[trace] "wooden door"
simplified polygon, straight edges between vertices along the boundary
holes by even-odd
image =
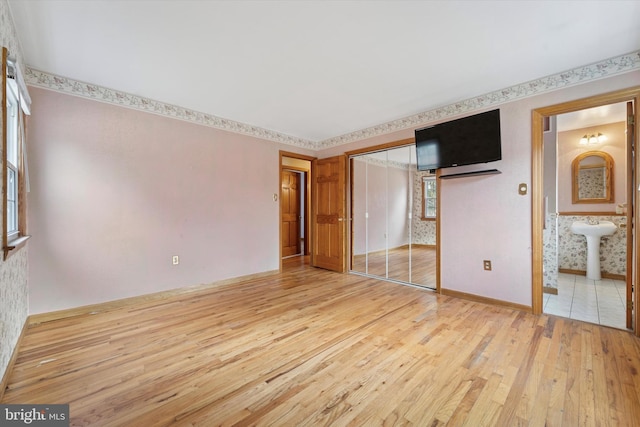
[[[635,237],[635,231],[634,210],[636,209],[635,190],[637,184],[634,179],[636,172],[634,169],[634,160],[635,153],[634,142],[635,134],[634,107],[633,102],[627,102],[627,126],[626,130],[627,138],[627,216],[627,258],[626,281],[626,328],[633,329],[633,278],[634,274],[633,269],[633,250]]]
[[[300,242],[300,196],[301,192],[300,183],[300,174],[289,170],[282,170],[281,200],[282,218],[282,257],[296,255],[301,253]]]
[[[312,172],[312,196],[313,200],[312,207],[312,237],[311,265],[339,272],[344,272],[345,268],[345,189],[346,163],[345,156],[337,156],[330,158],[322,159],[313,161]]]

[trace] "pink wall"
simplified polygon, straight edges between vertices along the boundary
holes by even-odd
[[[384,250],[386,246],[385,238],[386,232],[386,211],[388,200],[386,180],[386,168],[372,164],[367,164],[367,192],[366,209],[369,215],[368,222],[368,250],[373,251]]]
[[[366,162],[356,160],[352,162],[353,168],[352,167],[353,205],[352,221],[353,231],[353,251],[355,255],[360,255],[366,253],[367,249],[367,223],[366,219],[367,205],[367,170],[368,166]]]
[[[394,248],[409,244],[409,227],[408,216],[410,211],[409,204],[409,170],[395,167],[387,167],[388,193],[388,204],[387,208],[388,216],[388,244],[389,248]]]
[[[383,166],[365,161],[353,161],[354,169],[352,173],[354,178],[354,192],[353,196],[354,210],[353,214],[354,240],[353,248],[356,255],[364,254],[367,250],[371,252],[384,250],[388,247],[393,248],[408,244],[408,221],[407,217],[408,195],[408,171],[404,169]],[[365,215],[368,211],[368,225]],[[368,233],[368,241],[365,239]]]
[[[38,313],[79,306],[278,269],[278,203],[273,201],[273,194],[278,192],[279,150],[298,151],[291,147],[159,116],[32,87],[33,113],[29,125],[29,162],[31,191],[28,196],[30,241],[29,252],[30,313]],[[180,255],[180,265],[172,266],[172,255]]]
[[[29,246],[30,313],[39,313],[278,269],[278,206],[271,197],[278,192],[278,149],[327,157],[360,148],[412,137],[412,128],[311,153],[266,141],[48,91],[32,88],[33,116],[29,126],[29,153],[31,180],[29,220],[32,237]],[[531,184],[531,109],[638,85],[640,75],[637,71],[501,105],[502,115],[503,160],[487,165],[502,170],[501,175],[441,181],[441,287],[525,305],[531,305],[531,199],[517,193],[519,183]],[[492,272],[482,270],[482,259],[493,260]],[[181,265],[171,266],[171,255],[181,255]],[[485,168],[480,165],[458,168],[456,172]]]
[[[444,288],[528,306],[531,305],[532,262],[531,245],[531,191],[525,197],[518,194],[519,183],[525,183],[531,188],[531,113],[533,109],[630,87],[640,84],[640,70],[519,100],[500,105],[502,134],[502,160],[486,165],[479,165],[456,168],[455,173],[492,167],[501,170],[502,174],[441,181],[441,286]],[[317,156],[321,158],[365,147],[413,137],[413,128],[322,150]],[[484,271],[482,263],[486,259],[492,261],[493,271]]]

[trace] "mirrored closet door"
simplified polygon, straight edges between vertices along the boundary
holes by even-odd
[[[351,192],[351,272],[398,282],[418,285],[435,289],[436,253],[436,227],[435,208],[437,187],[435,177],[426,172],[417,172],[415,144],[375,152],[351,156],[350,166]]]

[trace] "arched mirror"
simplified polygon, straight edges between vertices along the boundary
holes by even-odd
[[[572,163],[572,198],[574,204],[583,203],[613,203],[613,170],[614,162],[612,157],[608,153],[599,151],[590,151],[581,154],[574,159]]]

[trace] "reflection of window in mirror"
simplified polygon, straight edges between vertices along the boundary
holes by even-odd
[[[423,199],[422,220],[435,220],[436,216],[436,199],[437,193],[436,176],[424,176],[422,182],[422,191]]]

